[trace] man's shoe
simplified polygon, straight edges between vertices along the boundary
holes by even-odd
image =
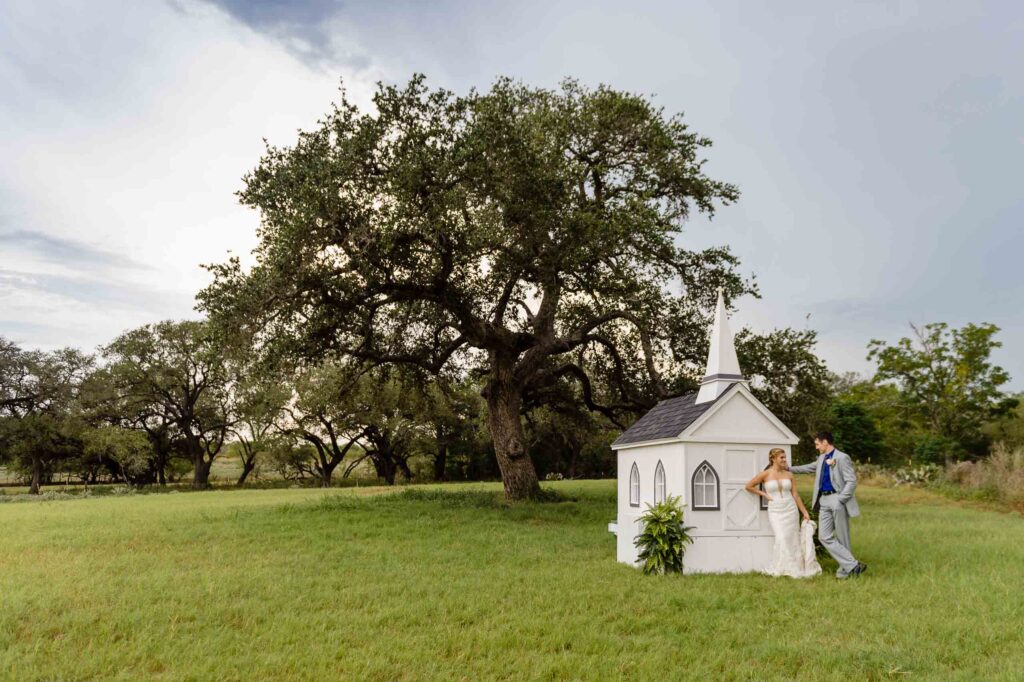
[[[858,577],[866,571],[868,567],[866,564],[859,562],[855,568],[851,570],[850,575]]]

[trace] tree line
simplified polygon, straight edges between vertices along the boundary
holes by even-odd
[[[162,322],[127,331],[93,356],[72,349],[45,353],[3,344],[2,457],[31,475],[33,491],[62,462],[73,462],[79,476],[101,471],[134,483],[164,483],[187,465],[195,487],[208,486],[211,465],[228,442],[240,454],[243,484],[261,459],[274,462],[284,476],[317,477],[324,486],[365,461],[384,482],[417,475],[411,463],[432,459],[431,476],[501,477],[508,500],[536,497],[544,474],[609,475],[614,469],[608,442],[658,400],[696,388],[706,357],[708,327],[718,288],[729,300],[759,293],[728,248],[687,249],[683,227],[688,219],[738,200],[739,188],[706,175],[704,154],[712,143],[645,97],[602,86],[592,90],[570,79],[551,90],[500,78],[487,92],[451,93],[415,76],[405,86],[379,85],[370,110],[361,112],[342,89],[339,103],[289,148],[268,146],[255,169],[244,177],[239,199],[261,218],[253,266],[236,258],[207,266],[214,280],[196,296],[202,321]],[[933,356],[950,358],[944,371],[917,357],[914,345],[871,346],[880,372],[869,382],[834,378],[814,352],[815,332],[786,329],[737,335],[737,351],[757,395],[799,434],[830,425],[859,451],[891,458],[917,452],[974,454],[983,443],[971,420],[996,414],[1006,374],[988,364],[994,326],[949,330],[929,325],[918,339]],[[960,404],[948,405],[948,396],[967,392]]]
[[[241,464],[237,485],[244,485],[258,467],[282,478],[328,486],[363,466],[385,484],[416,478],[474,480],[500,477],[489,430],[483,380],[465,368],[435,376],[401,367],[333,359],[310,365],[264,361],[230,342],[205,321],[167,321],[127,331],[91,355],[71,348],[47,352],[23,349],[0,336],[0,463],[28,482],[33,493],[59,476],[82,483],[117,481],[139,486],[189,479],[194,488],[208,487],[213,460],[231,450]],[[815,352],[816,334],[812,331],[777,330],[762,336],[743,329],[736,337],[738,355],[756,395],[799,434],[831,427],[839,446],[862,460],[897,466],[910,462],[940,463],[984,457],[995,440],[1014,446],[1024,444],[1024,417],[1019,399],[1000,392],[1009,375],[989,361],[997,330],[993,325],[967,325],[959,330],[932,323],[891,345],[874,340],[868,349],[878,368],[871,378],[832,375]],[[578,387],[564,385],[558,400],[531,402],[522,412],[526,454],[542,476],[599,477],[616,474],[610,441],[655,401],[654,397],[621,420],[589,408]],[[673,385],[673,394],[694,390],[699,372]],[[795,448],[794,460],[813,457],[808,438]]]
[[[129,330],[91,354],[70,348],[47,352],[23,349],[0,336],[0,464],[27,481],[33,493],[58,478],[88,484],[114,480],[136,486],[169,484],[188,478],[194,488],[208,488],[214,459],[230,451],[240,462],[238,485],[244,485],[258,467],[279,477],[330,486],[339,474],[345,478],[362,465],[385,484],[417,478],[472,480],[500,478],[488,425],[482,381],[468,371],[429,375],[406,368],[328,360],[309,365],[261,361],[229,342],[206,321],[164,321]],[[558,400],[532,402],[522,411],[526,453],[542,476],[598,477],[615,475],[615,463],[609,444],[631,419],[620,421],[588,408],[582,396],[567,385]],[[815,373],[824,381],[824,366],[813,353],[814,334],[783,331],[764,335],[740,334],[740,358],[753,367],[762,362],[756,389],[784,415],[799,419],[803,406],[785,385],[791,376]],[[696,387],[696,376],[677,388],[680,392]],[[631,415],[632,420],[653,403],[653,398]]]

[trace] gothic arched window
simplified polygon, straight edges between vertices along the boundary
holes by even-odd
[[[634,463],[630,472],[629,489],[629,493],[630,505],[633,506],[639,507],[640,503],[640,482],[638,469],[636,463]]]
[[[692,480],[692,510],[720,510],[719,499],[719,478],[712,466],[705,460],[695,470]]]
[[[656,468],[654,480],[654,499],[655,505],[666,500],[666,480],[664,468],[662,462],[659,461]]]

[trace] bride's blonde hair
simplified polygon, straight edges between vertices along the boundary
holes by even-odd
[[[774,465],[776,459],[781,455],[785,455],[785,451],[781,448],[772,448],[769,453],[769,465],[770,467]]]

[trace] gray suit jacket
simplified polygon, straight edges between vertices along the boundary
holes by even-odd
[[[833,487],[837,492],[839,500],[845,507],[849,517],[855,517],[860,515],[860,509],[854,494],[857,484],[856,476],[851,458],[845,453],[835,449],[834,454],[835,463],[829,467],[830,471],[830,477]],[[826,456],[822,453],[814,463],[790,467],[791,472],[804,474],[812,472],[815,476],[812,503],[812,509],[817,505],[819,494],[819,484],[821,477],[821,469]]]

